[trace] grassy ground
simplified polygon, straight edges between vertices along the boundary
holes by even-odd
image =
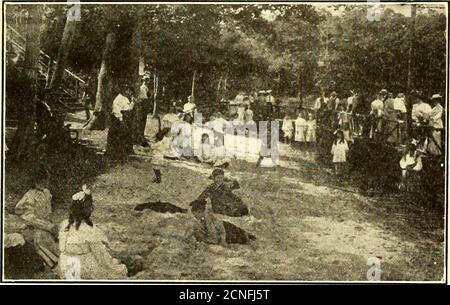
[[[147,210],[143,212],[133,212],[135,204],[147,201],[167,201],[185,208],[210,182],[207,178],[212,168],[201,165],[177,161],[151,160],[151,151],[141,150],[140,154],[150,157],[134,159],[123,165],[111,165],[91,178],[95,206],[94,222],[104,229],[110,240],[115,257],[142,261],[141,270],[131,279],[154,280],[343,280],[365,280],[368,269],[367,261],[369,257],[377,256],[381,258],[381,280],[441,280],[444,268],[444,214],[431,212],[411,196],[398,196],[368,197],[340,188],[335,188],[329,173],[304,160],[311,156],[298,153],[288,160],[283,159],[282,166],[276,169],[255,168],[254,164],[237,160],[233,161],[227,173],[240,180],[241,189],[237,191],[249,207],[253,216],[233,221],[258,237],[252,245],[233,245],[226,247],[195,242],[184,237],[191,220],[188,214],[162,214]],[[10,206],[25,192],[20,186],[21,175],[11,167],[6,174],[6,204]],[[162,172],[162,184],[152,183],[154,163]],[[56,223],[65,217],[66,209],[62,205],[53,215]]]

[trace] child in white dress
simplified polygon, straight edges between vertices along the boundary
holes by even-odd
[[[307,126],[306,137],[306,141],[311,144],[316,142],[316,119],[315,121],[314,116],[311,112],[308,116]]]
[[[336,133],[336,138],[332,146],[331,153],[333,157],[332,161],[333,161],[334,166],[336,175],[341,175],[342,173],[343,167],[345,166],[347,159],[347,154],[349,150],[348,144],[344,137],[344,134],[342,130],[338,130]]]
[[[111,256],[108,244],[108,240],[104,233],[96,226],[92,223],[91,216],[93,210],[92,197],[89,190],[83,185],[83,190],[72,197],[72,204],[69,219],[62,222],[60,227],[59,236],[59,246],[60,250],[59,265],[59,275],[61,279],[69,280],[92,279],[98,280],[103,279],[123,279],[127,278],[127,267]]]
[[[307,123],[305,119],[303,118],[303,114],[301,113],[299,113],[298,117],[295,122],[295,141],[297,142],[304,143],[306,138],[305,132],[306,134]]]
[[[286,114],[283,120],[282,126],[282,130],[284,134],[284,140],[285,144],[287,144],[291,142],[293,135],[294,128],[293,126],[293,122],[292,120],[287,113]]]

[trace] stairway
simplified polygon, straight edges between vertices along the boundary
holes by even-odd
[[[80,87],[85,84],[85,81],[79,76],[68,69],[65,69],[62,81],[61,88],[62,88],[59,103],[64,107],[67,112],[74,112],[84,109],[80,98],[82,93]],[[25,53],[26,37],[10,25],[6,25],[6,40],[10,45],[16,54],[23,57]],[[40,50],[39,67],[40,78],[47,81],[50,61],[53,67],[57,62],[49,57],[44,51]]]

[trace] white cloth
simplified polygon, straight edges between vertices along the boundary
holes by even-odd
[[[413,165],[414,165],[413,170],[414,171],[420,171],[422,168],[422,161],[420,157],[417,157],[415,153],[411,154],[408,151],[408,153],[404,155],[401,159],[399,163],[402,170],[402,174],[405,175],[407,170],[407,167]]]
[[[307,124],[306,120],[303,118],[300,117],[296,119],[295,124],[295,141],[300,142],[305,142],[306,138],[305,131],[306,133]]]
[[[188,102],[184,104],[183,108],[183,112],[186,113],[194,113],[196,108],[196,107],[195,103],[189,102]]]
[[[334,143],[333,143],[331,151],[331,153],[333,157],[333,163],[342,163],[346,162],[346,156],[349,149],[348,145],[346,140],[345,140]]]
[[[384,104],[382,100],[376,99],[371,104],[371,114],[377,114],[378,116],[382,116],[384,109]]]
[[[243,123],[245,120],[245,108],[241,106],[240,107],[239,106],[237,110],[238,116],[238,120],[242,121]]]
[[[308,142],[312,143],[316,142],[316,121],[314,120],[308,120],[307,123],[306,140]]]
[[[249,122],[253,121],[253,111],[251,109],[247,109],[245,112],[245,122]]]
[[[430,126],[431,126],[436,129],[443,129],[443,123],[442,119],[443,111],[443,107],[439,104],[438,104],[432,108],[429,115],[430,115]]]
[[[321,99],[323,97],[318,97],[315,101],[314,106],[314,110],[319,110],[321,108],[322,104]]]
[[[148,87],[144,84],[143,83],[140,87],[139,95],[139,99],[147,99],[148,97]]]
[[[290,139],[292,138],[294,129],[293,124],[293,120],[292,120],[288,118],[284,118],[282,124],[282,130],[284,134],[284,136]]]
[[[121,94],[118,94],[114,100],[113,102],[112,113],[115,117],[121,121],[123,120],[122,111],[131,111],[133,108],[134,104],[126,97]]]
[[[41,189],[43,190],[33,188],[28,191],[21,199],[14,208],[15,214],[19,216],[26,221],[42,229],[50,230],[53,226],[49,220],[51,213],[51,205],[52,195],[48,189]]]
[[[414,104],[412,110],[412,120],[418,123],[420,118],[425,119],[429,119],[429,118],[431,111],[432,110],[430,105],[426,103],[421,101],[421,102]]]
[[[402,113],[406,113],[407,111],[404,98],[395,98],[394,101],[394,110],[398,111]]]
[[[59,239],[59,245],[60,253],[58,269],[59,275],[61,279],[90,279],[123,279],[127,277],[127,271],[126,267],[111,256],[108,246],[108,239],[100,229],[94,225],[92,228],[83,221],[77,230],[73,224],[67,232],[66,229],[69,221],[65,220],[60,224]]]

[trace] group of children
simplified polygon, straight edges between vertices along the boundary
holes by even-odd
[[[282,123],[282,129],[284,137],[284,143],[287,144],[291,143],[294,141],[301,144],[308,143],[312,144],[316,142],[316,122],[314,114],[310,113],[306,114],[300,111],[296,120],[291,119],[288,113],[285,116]]]

